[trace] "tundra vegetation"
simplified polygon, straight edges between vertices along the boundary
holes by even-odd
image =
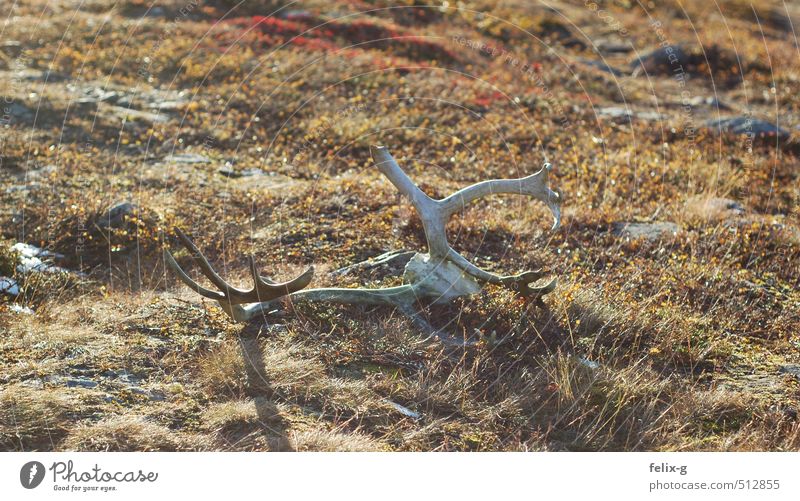
[[[420,2],[416,0],[271,1],[195,0],[21,0],[7,3],[0,38],[0,295],[0,448],[4,450],[188,450],[401,451],[614,450],[797,450],[800,446],[800,210],[800,144],[800,57],[794,37],[800,10],[789,2],[752,0],[630,2],[618,0]],[[370,154],[370,145],[385,145],[421,191],[438,200],[479,181],[528,177],[550,162],[549,183],[562,194],[561,227],[553,232],[549,207],[528,197],[495,195],[461,208],[446,222],[447,243],[477,266],[502,276],[540,268],[559,282],[540,302],[497,284],[483,284],[478,293],[441,304],[415,304],[427,325],[474,344],[455,348],[423,334],[411,319],[389,306],[295,301],[240,324],[175,278],[161,251],[171,249],[177,263],[204,284],[173,228],[183,228],[229,284],[247,284],[251,254],[262,275],[285,281],[314,265],[313,287],[394,287],[402,284],[403,257],[426,250],[425,230],[413,206],[382,176]]]

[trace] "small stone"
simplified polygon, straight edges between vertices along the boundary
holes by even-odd
[[[668,46],[658,48],[633,59],[630,63],[633,76],[638,76],[642,74],[657,74],[672,73],[676,68],[680,68],[689,62],[689,54],[681,45],[666,45]]]
[[[617,54],[628,53],[633,51],[633,45],[629,42],[625,42],[618,40],[598,40],[596,44],[598,51],[605,53],[613,54]]]
[[[24,49],[22,43],[18,41],[8,40],[0,43],[0,52],[4,53],[8,57],[12,59],[19,57]]]
[[[706,122],[706,126],[713,132],[718,133],[725,133],[755,137],[772,137],[777,136],[784,139],[791,135],[788,131],[770,122],[745,116],[739,116],[716,120],[710,120]]]
[[[166,115],[144,111],[137,110],[120,106],[110,106],[110,112],[126,121],[138,121],[152,123],[166,123],[169,119]]]
[[[665,115],[657,112],[647,111],[636,111],[623,107],[605,107],[597,110],[598,115],[611,118],[618,122],[627,122],[634,118],[649,121],[656,121],[666,119]]]
[[[82,388],[89,389],[94,388],[98,386],[98,382],[85,378],[71,378],[65,380],[65,385],[70,388]]]
[[[211,159],[205,156],[199,154],[193,153],[183,153],[181,154],[171,155],[165,159],[169,162],[184,164],[201,164],[210,163]]]
[[[125,225],[126,219],[134,216],[138,210],[138,207],[134,204],[127,201],[123,201],[115,204],[108,208],[98,219],[98,224],[102,227],[107,229],[112,228],[121,228]]]
[[[730,110],[730,107],[726,104],[718,100],[718,98],[711,96],[696,96],[688,100],[688,104],[692,106],[707,106],[713,109],[724,110]]]

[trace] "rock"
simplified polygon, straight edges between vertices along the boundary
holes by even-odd
[[[20,294],[20,288],[18,283],[14,279],[4,276],[0,276],[0,293],[15,297]]]
[[[169,119],[166,115],[144,111],[137,110],[120,106],[109,106],[109,112],[126,121],[138,121],[150,123],[166,123]]]
[[[15,59],[21,55],[24,49],[22,43],[18,41],[8,40],[0,43],[0,52],[1,52],[11,59]]]
[[[98,219],[98,225],[106,229],[116,229],[124,227],[126,223],[126,219],[134,217],[138,211],[138,206],[128,201],[123,201],[115,204],[108,208]]]
[[[120,95],[117,91],[107,91],[103,89],[95,87],[91,87],[84,90],[84,94],[73,101],[74,103],[81,104],[95,104],[103,102],[109,102],[114,103],[119,99]]]
[[[617,222],[612,225],[612,233],[617,236],[633,239],[637,239],[642,238],[649,241],[656,241],[675,236],[680,230],[680,226],[675,223],[669,222],[638,223],[634,222]]]
[[[110,379],[127,386],[139,386],[144,379],[123,369],[120,370],[108,370],[104,371],[100,374],[103,378]]]
[[[717,119],[706,121],[706,127],[716,133],[725,133],[758,137],[772,137],[777,136],[783,139],[789,138],[790,132],[770,122],[745,116],[738,116],[715,120]]]
[[[779,373],[789,374],[793,376],[798,379],[800,379],[800,364],[788,364],[779,367]]]
[[[91,379],[83,377],[66,377],[59,375],[48,375],[43,378],[43,382],[52,384],[63,385],[69,388],[80,388],[91,389],[97,387],[99,383]]]
[[[166,158],[166,161],[174,163],[187,164],[201,164],[210,163],[211,159],[205,156],[199,154],[193,153],[180,153],[182,154],[171,155]]]
[[[716,97],[710,96],[705,97],[703,96],[696,96],[688,101],[688,104],[692,106],[707,106],[713,109],[722,110],[730,110],[730,107],[726,104],[719,101]]]
[[[627,122],[634,118],[649,121],[656,121],[666,119],[665,115],[656,112],[638,111],[634,111],[624,107],[604,107],[597,110],[598,115],[611,118],[617,122]]]
[[[629,53],[629,52],[633,51],[633,47],[631,43],[626,43],[621,41],[607,40],[598,40],[595,45],[599,51],[604,53],[613,54]]]
[[[737,201],[726,198],[697,196],[689,199],[686,204],[686,213],[705,221],[718,221],[736,218],[745,214],[746,210],[744,206]]]
[[[82,388],[89,389],[94,388],[98,386],[98,382],[85,378],[70,378],[65,381],[65,386],[72,388]]]
[[[689,54],[681,45],[668,45],[651,51],[633,59],[630,63],[633,76],[638,76],[642,74],[656,74],[673,73],[674,69],[682,66],[688,63],[689,59]]]
[[[238,171],[234,169],[230,165],[226,165],[218,170],[218,173],[226,177],[231,178],[253,177],[256,176],[267,175],[262,169],[256,168],[251,168]]]

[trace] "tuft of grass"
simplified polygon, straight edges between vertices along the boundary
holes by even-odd
[[[53,450],[70,429],[72,415],[78,412],[80,404],[62,392],[49,389],[38,389],[18,384],[4,387],[0,392],[0,448],[9,451],[38,451]]]
[[[92,424],[82,425],[71,430],[61,446],[62,450],[79,451],[104,451],[125,452],[140,451],[144,452],[169,451],[187,451],[204,450],[207,446],[204,438],[198,435],[193,435],[169,429],[150,421],[143,417],[134,415],[113,416]]]

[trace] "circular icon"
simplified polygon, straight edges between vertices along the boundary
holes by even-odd
[[[33,489],[40,485],[40,484],[44,478],[45,473],[45,469],[43,464],[37,461],[32,461],[23,465],[20,471],[20,481],[23,487],[27,489]]]

